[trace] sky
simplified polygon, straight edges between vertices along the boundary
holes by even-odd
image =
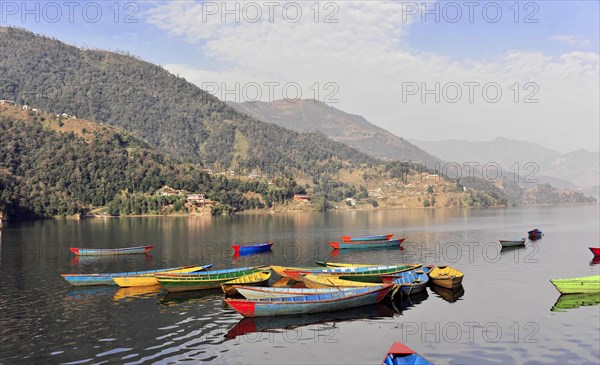
[[[531,141],[564,153],[579,149],[598,151],[600,142],[600,10],[598,1],[459,1],[455,2],[315,1],[70,1],[4,1],[0,2],[0,23],[24,28],[82,47],[127,51],[183,77],[224,100],[238,101],[315,99],[347,112],[361,115],[371,122],[407,139],[428,140],[462,139],[479,141],[492,140],[498,136]]]

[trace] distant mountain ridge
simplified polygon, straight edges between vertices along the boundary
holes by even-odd
[[[445,160],[459,163],[468,162],[478,162],[482,165],[491,162],[497,162],[511,177],[517,166],[514,163],[519,163],[520,177],[526,176],[534,171],[532,167],[525,171],[525,163],[535,163],[539,168],[534,177],[543,182],[547,182],[560,187],[594,187],[599,185],[600,163],[600,154],[596,152],[591,152],[584,150],[579,150],[564,154],[542,146],[537,142],[520,141],[499,137],[491,141],[477,142],[460,140],[430,141],[410,140],[416,145],[434,154],[444,156]]]
[[[436,163],[441,163],[441,160],[404,139],[393,134],[371,123],[361,116],[347,113],[319,101],[306,99],[295,101],[278,100],[271,102],[245,102],[241,103],[229,102],[228,104],[238,111],[258,119],[300,132],[321,132],[336,141],[344,143],[358,150],[376,157],[391,160],[424,162],[430,168],[434,168]]]

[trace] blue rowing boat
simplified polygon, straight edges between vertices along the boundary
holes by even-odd
[[[536,228],[530,231],[528,231],[528,238],[533,241],[536,240],[541,239],[543,235],[542,231]]]
[[[243,255],[257,253],[266,252],[271,250],[273,242],[264,243],[245,245],[232,245],[235,255]]]
[[[252,300],[244,299],[224,299],[227,304],[245,317],[259,317],[289,315],[334,311],[341,310],[373,304],[380,302],[388,293],[393,287],[392,285],[384,284],[380,286],[341,289],[334,292],[299,296],[287,297],[269,298]]]
[[[388,351],[388,353],[384,359],[381,365],[434,365],[432,363],[405,345],[399,342],[394,342]]]
[[[429,280],[428,274],[430,270],[427,266],[419,269],[406,271],[391,275],[386,275],[382,276],[383,282],[389,284],[394,284],[395,287],[392,293],[392,298],[399,290],[402,294],[409,295],[415,294],[425,290]]]
[[[64,279],[72,285],[77,286],[100,285],[116,285],[113,279],[114,278],[130,276],[144,276],[161,273],[165,273],[183,270],[194,266],[184,266],[182,267],[167,268],[141,271],[127,272],[105,273],[81,274],[60,274]],[[207,269],[212,267],[212,263],[208,265],[200,266],[198,271]]]

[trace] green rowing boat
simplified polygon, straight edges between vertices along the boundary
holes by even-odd
[[[221,284],[248,275],[270,270],[269,266],[256,266],[254,267],[248,267],[233,269],[210,271],[194,274],[171,274],[155,275],[158,281],[168,292],[177,292],[221,288]]]
[[[557,289],[561,294],[569,294],[592,293],[600,293],[600,275],[591,276],[578,278],[556,279],[550,280],[551,282]]]

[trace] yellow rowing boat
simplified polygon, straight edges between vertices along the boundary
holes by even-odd
[[[235,286],[267,286],[268,282],[271,277],[271,271],[262,271],[243,276],[238,278],[221,284],[221,287],[224,293],[228,296],[232,296],[238,294],[238,292]]]
[[[429,278],[432,280],[433,284],[446,288],[451,289],[461,286],[464,275],[461,271],[449,266],[435,266],[429,273]]]
[[[205,270],[208,266],[190,266],[180,269],[153,273],[150,275],[128,276],[118,277],[114,277],[113,280],[118,286],[123,287],[149,286],[160,285],[156,278],[154,274],[162,274],[169,273],[167,274],[189,273],[201,270]]]
[[[384,284],[378,283],[360,282],[356,281],[341,279],[338,277],[332,276],[316,275],[309,274],[301,276],[306,287],[315,289],[318,288],[353,287],[380,286]]]

